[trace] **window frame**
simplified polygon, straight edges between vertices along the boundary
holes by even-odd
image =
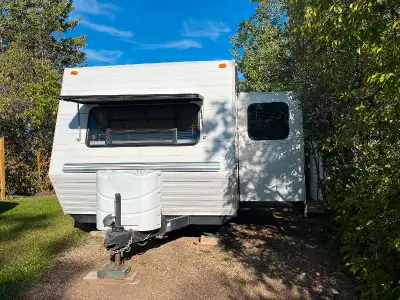
[[[198,101],[178,102],[173,102],[163,103],[156,101],[149,103],[139,102],[134,103],[125,104],[117,103],[110,104],[104,105],[97,105],[89,109],[88,115],[86,131],[85,143],[88,148],[114,148],[139,147],[168,147],[185,146],[183,147],[193,146],[197,145],[200,141],[202,127],[201,124],[201,118],[203,118],[201,111],[202,105]],[[134,106],[137,105],[170,105],[189,104],[198,106],[197,119],[197,128],[199,133],[196,141],[189,143],[174,144],[160,143],[154,143],[148,144],[144,143],[130,144],[118,144],[92,145],[90,144],[89,135],[90,130],[89,127],[90,117],[94,110],[101,108],[112,107]]]
[[[247,134],[250,140],[255,141],[278,141],[285,140],[289,137],[290,133],[290,111],[289,106],[286,102],[278,101],[275,101],[271,102],[266,102],[256,103],[252,103],[248,105],[246,113],[247,113]],[[281,103],[285,105],[285,108],[287,108],[287,117],[288,115],[287,124],[288,128],[287,135],[283,138],[274,139],[266,138],[255,138],[250,134],[249,117],[249,111],[252,106],[254,106],[262,104],[275,104],[277,103]]]

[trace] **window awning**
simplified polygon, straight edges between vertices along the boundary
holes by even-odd
[[[60,96],[59,100],[67,101],[82,104],[104,104],[121,103],[125,103],[143,101],[145,102],[150,101],[166,101],[170,102],[193,101],[203,101],[204,97],[198,94],[145,94],[143,95],[83,95],[76,95]]]

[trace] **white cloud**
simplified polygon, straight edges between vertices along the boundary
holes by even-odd
[[[97,0],[75,0],[74,3],[77,12],[95,15],[107,15],[105,16],[114,17],[113,12],[114,12],[120,9],[115,5],[111,3],[105,2],[100,2]]]
[[[118,29],[111,26],[104,25],[90,22],[91,21],[83,20],[80,24],[94,31],[105,33],[112,36],[123,38],[130,38],[134,36],[133,32],[129,31],[123,30]]]
[[[192,40],[184,39],[186,40],[175,41],[158,44],[147,44],[141,45],[142,50],[143,49],[172,49],[185,50],[191,48],[202,48],[202,44],[196,41]]]
[[[123,52],[119,50],[101,50],[89,49],[85,49],[85,51],[87,55],[89,60],[103,62],[112,64],[116,63],[119,58],[123,55]]]
[[[221,22],[208,20],[202,21],[188,20],[190,21],[184,21],[183,24],[184,31],[182,36],[196,38],[209,38],[214,41],[218,39],[220,35],[231,32],[231,30],[225,23]]]

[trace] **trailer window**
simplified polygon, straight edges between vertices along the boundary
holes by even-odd
[[[248,106],[247,117],[248,115],[248,135],[253,140],[275,140],[286,139],[289,134],[289,109],[287,104],[283,102],[271,102],[269,103],[255,103]]]
[[[134,146],[167,145],[193,145],[197,143],[200,135],[199,124],[199,112],[200,108],[197,104],[191,103],[185,103],[183,104],[145,104],[104,106],[92,108],[89,114],[86,144],[90,147]]]

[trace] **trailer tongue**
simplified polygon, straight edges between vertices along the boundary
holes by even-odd
[[[117,193],[115,196],[115,217],[110,214],[105,217],[103,221],[103,226],[109,226],[112,228],[106,231],[104,241],[104,245],[110,254],[110,261],[101,269],[97,271],[98,278],[120,279],[124,279],[132,268],[128,265],[122,265],[122,255],[124,251],[130,250],[130,247],[134,233],[126,230],[121,226],[121,195]]]
[[[163,216],[161,211],[162,177],[161,171],[147,170],[101,170],[96,173],[97,199],[96,227],[100,230],[105,230],[104,245],[109,255],[109,262],[97,271],[97,277],[103,279],[115,279],[124,280],[132,268],[124,262],[131,257],[131,247],[137,244],[141,246],[157,236],[162,236],[167,232],[181,228],[193,223],[200,223],[194,216]],[[220,224],[227,220],[222,219]]]
[[[120,279],[124,279],[130,271],[130,266],[124,265],[123,262],[128,256],[132,245],[136,243],[142,243],[153,237],[165,233],[166,223],[162,222],[161,207],[161,171],[118,171],[102,170],[97,173],[97,221],[96,225],[99,230],[106,229],[104,241],[104,246],[108,250],[110,261],[100,270],[97,273],[98,278]]]

